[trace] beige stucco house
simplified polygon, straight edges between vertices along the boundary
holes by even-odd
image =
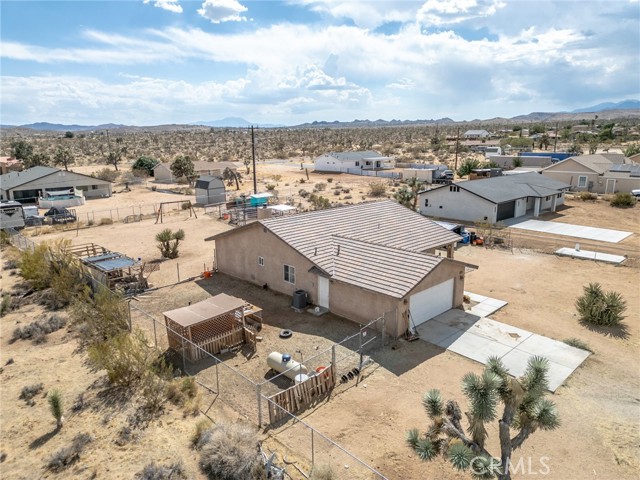
[[[550,166],[542,170],[542,175],[571,185],[571,191],[587,191],[600,194],[610,194],[620,192],[628,193],[636,189],[640,189],[640,165],[634,163],[622,154],[610,153],[600,153],[602,154],[584,155],[571,157]]]
[[[225,169],[228,168],[235,172],[239,166],[233,162],[220,162],[198,161],[194,161],[194,170],[198,176],[204,176],[221,177]],[[154,181],[162,183],[173,183],[177,181],[171,170],[171,163],[160,162],[153,168],[154,176]]]
[[[365,324],[385,314],[387,333],[398,337],[409,329],[463,303],[464,281],[467,269],[476,267],[453,259],[453,247],[461,239],[458,235],[390,200],[386,200],[263,220],[214,236],[216,269],[222,272],[290,296],[300,290],[305,291],[311,303],[358,323]]]

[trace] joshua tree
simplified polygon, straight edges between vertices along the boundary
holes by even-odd
[[[524,376],[512,379],[498,357],[490,358],[482,375],[468,373],[463,377],[462,388],[471,408],[465,413],[468,423],[466,432],[461,423],[462,415],[458,402],[450,400],[444,404],[438,389],[428,390],[423,399],[423,404],[432,423],[423,435],[417,428],[407,432],[407,441],[422,460],[429,461],[441,454],[450,461],[453,467],[459,470],[470,470],[476,478],[492,478],[496,476],[501,480],[509,480],[511,476],[511,458],[513,450],[519,448],[529,436],[537,430],[553,430],[560,424],[554,403],[544,397],[548,384],[548,362],[544,357],[530,357]],[[501,453],[500,458],[495,458],[485,449],[485,442],[488,436],[487,424],[498,417],[498,407],[502,402],[503,412],[498,424]],[[511,436],[511,429],[517,430],[516,436]]]
[[[52,390],[48,395],[48,400],[51,412],[53,416],[56,420],[56,429],[58,430],[62,428],[63,422],[63,406],[61,394],[58,390]]]
[[[416,178],[417,177],[412,177],[406,181],[406,184],[401,187],[395,194],[394,197],[398,203],[407,207],[415,211],[417,207],[418,196],[418,192],[423,188],[424,183]]]
[[[185,234],[184,230],[180,229],[174,232],[167,228],[158,233],[155,238],[158,243],[158,247],[161,252],[162,257],[172,259],[177,258],[179,255],[178,248],[179,242],[185,238]]]

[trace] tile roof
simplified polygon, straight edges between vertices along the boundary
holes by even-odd
[[[388,247],[415,252],[422,252],[459,241],[461,237],[421,215],[406,208],[391,200],[384,200],[298,214],[290,216],[263,220],[259,222],[318,266],[327,272],[331,272],[335,253],[333,236],[338,235],[359,241],[369,242]]]
[[[331,239],[333,252],[332,279],[340,281],[383,294],[398,298],[402,298],[407,294],[436,267],[446,259],[436,256],[387,246],[340,236],[334,234]]]
[[[543,197],[553,195],[559,193],[564,189],[569,189],[570,185],[558,181],[544,176],[534,172],[514,175],[508,175],[484,179],[456,182],[455,185],[472,193],[488,200],[494,203],[502,203],[526,197]],[[448,186],[443,186],[442,188],[448,188]]]

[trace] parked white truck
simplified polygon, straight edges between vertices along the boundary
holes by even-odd
[[[25,218],[23,208],[19,202],[14,201],[0,202],[0,229],[11,228],[18,230],[25,227]]]

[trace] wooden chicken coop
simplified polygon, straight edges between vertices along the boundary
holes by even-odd
[[[256,345],[256,329],[246,324],[246,318],[250,316],[254,319],[261,318],[261,310],[242,299],[225,294],[220,294],[200,302],[173,310],[163,312],[170,348],[180,351],[184,350],[187,359],[194,362],[204,358],[208,353],[213,355],[239,347],[246,343],[255,351]]]

